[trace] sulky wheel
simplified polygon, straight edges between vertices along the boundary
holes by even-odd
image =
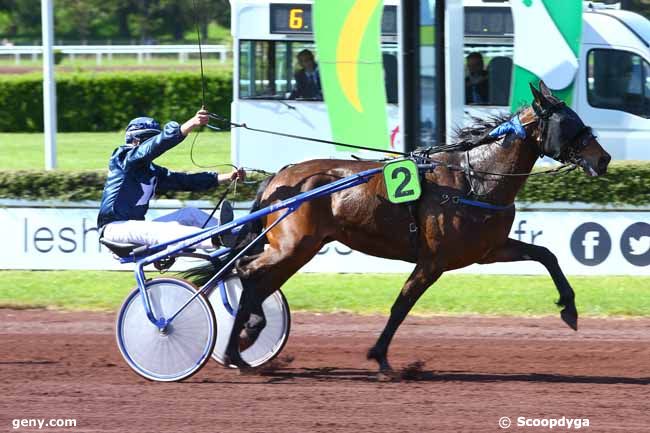
[[[162,331],[147,318],[143,300],[137,287],[125,300],[118,314],[116,328],[117,342],[121,353],[127,363],[137,374],[154,381],[177,381],[187,378],[199,370],[208,360],[214,348],[217,331],[214,313],[208,301],[200,294]],[[146,289],[149,295],[152,310],[156,318],[169,318],[196,293],[196,288],[186,281],[169,278],[160,278],[146,282]]]
[[[262,305],[266,321],[266,326],[252,345],[241,352],[242,357],[251,367],[258,367],[270,361],[281,352],[288,338],[290,330],[290,313],[288,304],[281,291],[277,290],[264,301]],[[224,365],[224,356],[232,328],[236,311],[242,291],[242,285],[238,276],[231,276],[212,290],[208,297],[216,316],[219,329],[217,340],[212,357],[217,362]]]

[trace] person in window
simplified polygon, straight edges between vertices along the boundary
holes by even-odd
[[[208,190],[215,187],[221,182],[238,179],[244,179],[246,174],[243,170],[237,170],[227,173],[204,172],[191,174],[171,171],[164,167],[154,164],[153,160],[180,143],[193,129],[207,124],[209,120],[208,112],[202,109],[193,117],[181,125],[173,121],[168,123],[163,127],[151,117],[141,117],[133,119],[126,128],[125,144],[115,149],[110,159],[107,179],[104,187],[97,224],[103,238],[111,242],[151,245],[169,241],[198,232],[200,228],[210,216],[197,208],[186,207],[153,220],[145,221],[145,215],[149,208],[149,202],[157,190],[196,191]],[[233,219],[232,210],[228,204],[226,209],[221,211],[222,221],[211,218],[207,226],[226,223]],[[223,244],[222,239],[216,237],[199,243],[199,248],[212,248]]]
[[[322,100],[322,92],[319,74],[318,65],[315,61],[313,53],[307,49],[298,52],[297,59],[301,69],[295,73],[294,78],[296,83],[295,87],[291,93],[290,99],[295,99],[299,98],[308,99],[315,99]]]
[[[484,63],[482,55],[478,52],[471,52],[466,59],[468,73],[465,80],[465,86],[466,104],[486,104],[488,101],[488,74],[484,67]]]

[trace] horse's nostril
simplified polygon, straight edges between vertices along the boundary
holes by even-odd
[[[602,171],[606,170],[608,165],[611,160],[611,156],[607,155],[608,156],[602,156],[599,160],[598,167],[600,171]]]

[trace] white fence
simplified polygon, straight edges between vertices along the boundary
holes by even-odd
[[[56,45],[52,48],[73,59],[76,55],[95,56],[97,65],[101,65],[104,55],[111,61],[113,54],[130,55],[137,56],[138,63],[142,63],[146,60],[149,60],[153,54],[177,54],[179,63],[186,62],[190,54],[199,54],[199,49],[198,45]],[[0,46],[0,56],[14,56],[16,65],[20,64],[22,56],[31,56],[34,61],[42,54],[43,46]],[[202,45],[201,50],[206,54],[216,54],[221,62],[225,62],[231,50],[229,46],[224,45]]]

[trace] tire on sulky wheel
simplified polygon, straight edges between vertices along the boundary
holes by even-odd
[[[213,351],[216,340],[217,328],[215,316],[210,304],[202,294],[198,295],[174,319],[165,330],[161,330],[148,319],[138,287],[125,299],[117,317],[116,328],[116,336],[119,349],[127,364],[139,375],[152,381],[177,381],[185,379],[197,372],[208,360]],[[183,305],[196,294],[197,288],[184,280],[169,278],[160,278],[147,281],[145,287],[149,296],[152,310],[155,318],[169,318]]]

